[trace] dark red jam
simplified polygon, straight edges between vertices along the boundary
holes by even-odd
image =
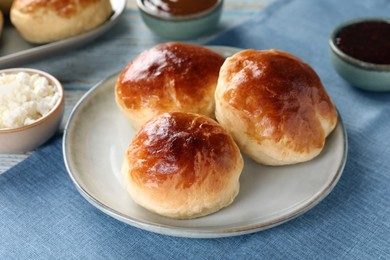
[[[167,14],[171,16],[196,14],[200,12],[205,11],[214,6],[217,2],[217,0],[143,0],[145,7],[153,11]]]
[[[363,21],[365,22],[360,22],[347,26],[338,32],[335,37],[335,45],[345,53],[359,60],[376,64],[390,64],[390,23],[379,21]]]

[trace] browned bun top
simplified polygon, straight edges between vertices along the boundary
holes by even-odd
[[[91,5],[95,4],[101,0],[14,0],[14,8],[18,8],[20,12],[27,13],[33,13],[39,11],[37,10],[46,12],[51,11],[55,12],[58,15],[64,17],[72,16],[79,12],[79,10],[87,7]]]
[[[239,53],[230,58],[221,73],[226,85],[222,98],[236,109],[241,111],[248,126],[247,130],[249,135],[259,140],[268,139],[278,142],[283,139],[290,140],[284,144],[292,150],[304,152],[315,147],[319,148],[323,146],[325,137],[333,128],[337,120],[337,114],[335,108],[328,95],[324,89],[319,77],[311,67],[298,58],[288,53],[275,50],[247,50]]]
[[[193,107],[205,106],[206,104],[202,104],[207,96],[213,97],[213,93],[217,82],[220,68],[224,61],[224,58],[218,54],[204,47],[176,42],[171,42],[158,45],[142,53],[131,62],[121,73],[118,80],[116,90],[117,98],[123,106],[129,109],[136,110],[146,107],[165,112],[174,110],[194,112]],[[207,105],[209,105],[211,101],[207,99]]]
[[[242,164],[240,152],[232,138],[221,126],[213,120],[204,116],[191,113],[174,112],[161,114],[148,122],[137,132],[130,145],[125,156],[130,165],[130,173],[132,181],[143,187],[168,189],[172,194],[173,190],[180,190],[189,188],[193,185],[206,192],[210,192],[210,186],[216,192],[220,192],[231,180],[233,174],[237,180],[238,161]],[[204,187],[201,182],[206,182]]]
[[[57,41],[76,36],[91,30],[104,23],[112,15],[113,11],[110,0],[15,0],[10,10],[10,18],[11,22],[23,38],[29,42],[41,44]]]

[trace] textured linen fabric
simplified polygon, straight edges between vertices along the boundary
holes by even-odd
[[[243,24],[220,35],[210,44],[228,45],[244,48],[266,49],[273,48],[291,52],[309,63],[318,73],[341,115],[347,129],[349,146],[347,163],[341,179],[329,196],[308,212],[289,222],[267,230],[243,236],[213,239],[197,239],[170,237],[141,230],[122,223],[106,215],[88,203],[76,190],[65,169],[62,156],[62,136],[57,136],[27,159],[0,176],[0,259],[193,259],[386,259],[390,258],[390,93],[372,93],[352,88],[336,74],[329,60],[328,37],[333,27],[347,19],[365,16],[390,16],[390,0],[341,1],[337,0],[281,0],[274,3]]]

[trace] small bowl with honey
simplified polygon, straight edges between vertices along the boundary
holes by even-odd
[[[390,18],[361,18],[345,22],[335,28],[331,34],[329,44],[331,51],[331,59],[334,66],[339,75],[347,81],[353,86],[362,89],[372,91],[390,91]]]
[[[222,11],[223,4],[223,0],[149,0],[137,0],[137,4],[142,18],[146,25],[154,32],[161,37],[170,40],[187,40],[195,38],[215,29],[219,22]]]

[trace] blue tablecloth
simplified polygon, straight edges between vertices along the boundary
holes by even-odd
[[[256,14],[253,18],[241,25],[220,35],[211,44],[229,45],[244,48],[268,49],[273,48],[291,52],[309,63],[318,73],[344,120],[349,138],[348,160],[343,174],[338,184],[329,196],[310,211],[291,221],[268,230],[237,237],[214,239],[195,239],[171,237],[144,231],[122,223],[102,213],[87,202],[76,190],[66,172],[62,157],[61,136],[56,137],[29,158],[0,176],[0,259],[44,258],[85,259],[119,259],[123,258],[138,259],[236,259],[240,258],[317,259],[390,259],[390,93],[370,93],[352,88],[337,75],[329,61],[328,37],[333,27],[347,19],[364,16],[390,16],[390,0],[367,0],[351,1],[329,0],[280,0]]]

